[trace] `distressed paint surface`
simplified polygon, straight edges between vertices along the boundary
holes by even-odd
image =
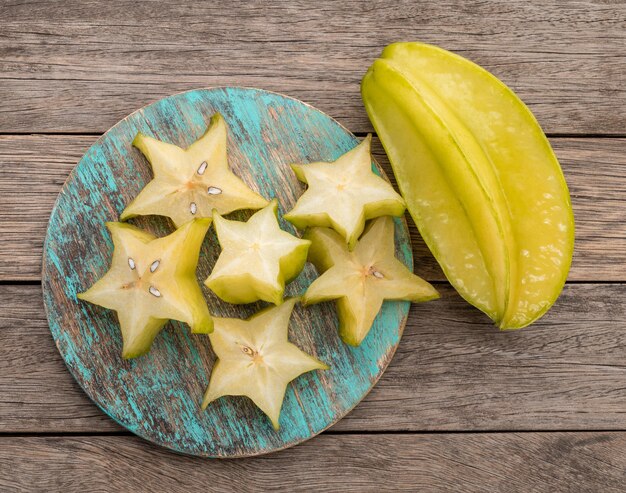
[[[281,414],[279,431],[274,431],[268,419],[247,399],[238,396],[219,399],[202,412],[200,406],[214,360],[207,335],[191,335],[186,327],[177,322],[169,323],[156,339],[149,355],[128,361],[121,359],[121,338],[115,313],[76,299],[76,294],[86,289],[108,269],[113,247],[103,222],[117,220],[119,213],[151,178],[150,166],[131,143],[138,131],[186,148],[202,134],[214,112],[221,112],[229,126],[229,163],[236,174],[266,198],[278,197],[280,214],[290,209],[304,189],[288,166],[291,162],[332,161],[356,145],[357,139],[330,117],[297,100],[273,93],[246,88],[218,88],[188,92],[168,97],[131,114],[96,141],[74,169],[58,197],[50,219],[44,250],[43,277],[44,300],[52,335],[70,371],[85,391],[108,415],[134,433],[153,442],[183,453],[211,457],[234,457],[262,454],[294,445],[321,432],[343,417],[366,395],[380,377],[397,347],[408,314],[409,302],[386,302],[367,338],[358,349],[344,345],[338,337],[334,304],[326,303],[306,308],[296,307],[290,326],[290,341],[332,366],[330,371],[308,373],[292,382],[288,388]],[[202,286],[212,313],[219,316],[247,317],[264,305],[233,306],[223,302]],[[205,280],[220,253],[213,229],[204,240],[197,277]],[[396,219],[397,256],[411,268],[413,260],[407,226],[403,219]],[[130,221],[160,236],[174,230],[165,218],[145,217]],[[299,277],[287,287],[286,295],[300,295],[317,275],[309,263]],[[244,220],[251,214],[242,211],[230,216]],[[281,227],[295,233],[294,228],[281,218]]]

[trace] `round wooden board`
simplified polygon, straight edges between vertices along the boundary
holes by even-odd
[[[333,161],[358,143],[354,136],[330,117],[298,100],[265,91],[243,88],[217,88],[187,92],[166,98],[137,111],[113,127],[88,150],[69,177],[58,197],[49,222],[43,258],[43,284],[44,300],[52,335],[71,373],[93,401],[118,423],[145,439],[183,453],[211,457],[238,457],[262,454],[292,446],[318,434],[348,413],[370,390],[386,368],[398,344],[409,309],[409,302],[386,302],[366,340],[357,348],[348,347],[339,340],[334,304],[326,303],[306,308],[297,306],[291,321],[289,340],[330,365],[330,371],[306,373],[289,385],[280,416],[280,431],[275,431],[266,417],[245,397],[226,397],[214,402],[203,412],[200,406],[214,360],[207,335],[191,335],[187,327],[177,322],[167,324],[146,356],[131,360],[121,359],[121,338],[115,313],[76,299],[76,294],[90,287],[108,268],[113,246],[103,223],[113,220],[151,178],[149,163],[131,143],[138,131],[186,148],[203,134],[213,113],[221,112],[229,126],[228,148],[230,165],[249,185],[267,198],[278,197],[280,215],[291,208],[304,189],[288,166],[292,162]],[[213,315],[247,318],[262,305],[236,306],[225,304],[204,288]],[[198,271],[199,281],[206,278],[220,253],[213,229],[204,240]],[[396,219],[397,255],[411,268],[413,262],[409,235],[404,219]],[[143,217],[133,222],[160,236],[173,231],[169,221],[158,217]],[[309,263],[300,276],[287,288],[288,295],[300,295],[317,275]],[[281,217],[281,226],[292,233],[295,229]],[[251,213],[238,213],[231,216],[244,220]]]

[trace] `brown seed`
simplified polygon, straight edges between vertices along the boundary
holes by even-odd
[[[242,352],[250,356],[253,356],[257,353],[253,349],[247,346],[243,345],[241,347]]]

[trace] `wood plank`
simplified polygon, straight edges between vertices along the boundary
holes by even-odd
[[[54,136],[31,135],[27,136],[0,136],[0,238],[0,280],[40,280],[42,247],[50,211],[63,182],[77,161],[95,140],[96,136]],[[626,139],[591,139],[559,138],[550,140],[562,164],[570,187],[577,225],[575,256],[569,279],[579,281],[622,281],[626,279],[626,211],[620,204],[626,197],[626,154]],[[410,223],[416,257],[416,272],[430,280],[444,280],[443,274],[419,237],[415,227]],[[389,176],[393,178],[390,167],[379,141],[374,139],[374,154]]]
[[[0,437],[0,490],[17,492],[48,491],[80,492],[87,491],[160,491],[177,492],[200,491],[218,492],[227,491],[250,492],[260,491],[373,492],[385,491],[506,492],[574,491],[581,492],[622,492],[626,478],[626,432],[585,433],[566,433],[399,435],[323,435],[292,449],[267,456],[242,460],[206,460],[171,453],[131,437]]]
[[[524,98],[548,133],[623,133],[626,124],[626,51],[626,5],[621,2],[583,1],[564,5],[558,0],[513,3],[503,0],[484,2],[389,2],[377,0],[364,4],[356,0],[326,3],[313,9],[307,1],[250,3],[229,1],[168,3],[157,6],[126,0],[103,3],[94,0],[62,3],[51,9],[47,2],[5,2],[0,11],[3,20],[0,41],[0,92],[3,96],[3,108],[0,112],[0,132],[103,132],[132,111],[169,94],[200,87],[220,85],[255,86],[286,93],[316,105],[358,133],[371,129],[359,97],[359,82],[366,69],[386,44],[400,40],[417,40],[437,44],[475,60],[500,77]]]
[[[626,363],[626,284],[574,284],[568,286],[551,311],[533,327],[516,332],[498,332],[485,317],[457,296],[448,285],[438,285],[443,299],[414,306],[397,353],[377,386],[358,407],[332,429],[336,431],[547,430],[626,429]],[[101,432],[120,431],[119,427],[100,413],[73,380],[63,363],[52,340],[43,311],[41,294],[38,286],[0,286],[0,432]]]

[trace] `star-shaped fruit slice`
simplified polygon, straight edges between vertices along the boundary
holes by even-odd
[[[299,274],[305,265],[310,241],[298,238],[280,229],[277,217],[278,202],[275,198],[269,205],[252,215],[247,222],[242,222],[224,219],[218,214],[214,214],[214,224],[222,251],[210,275],[204,283],[218,296],[228,302],[238,304],[249,303],[259,300],[267,301],[277,305],[282,303],[285,285]]]
[[[152,167],[155,176],[121,214],[121,221],[139,215],[160,215],[170,217],[177,227],[194,218],[211,217],[214,208],[222,215],[241,209],[258,209],[267,205],[268,201],[252,190],[229,169],[227,158],[227,126],[222,116],[215,113],[207,130],[203,136],[186,149],[156,139],[140,133],[135,137],[133,144],[145,155]]]
[[[107,223],[113,242],[114,248],[111,266],[106,274],[84,293],[78,294],[78,298],[116,311],[119,319],[123,342],[122,357],[133,358],[148,352],[154,339],[168,320],[176,320],[189,324],[193,333],[211,333],[213,322],[196,276],[196,270],[201,245],[211,222],[210,218],[191,220],[169,236],[158,238],[129,224],[114,222]]]
[[[308,188],[298,201],[293,209],[283,217],[302,230],[307,226],[331,227],[344,237],[350,249],[353,249],[364,228],[366,220],[385,215],[401,216],[405,209],[405,202],[387,181],[373,172],[370,153],[371,135],[368,135],[360,144],[333,162],[318,162],[304,165],[296,164],[291,165],[298,179],[308,184]]]
[[[307,305],[336,299],[340,335],[344,342],[350,345],[358,346],[366,336],[382,306],[384,300],[409,300],[415,302],[428,301],[439,297],[438,293],[430,284],[414,274],[400,261],[395,257],[394,224],[392,217],[386,216],[373,220],[351,253],[342,238],[335,231],[325,228],[311,228],[304,236],[312,241],[309,253],[309,259],[321,274],[310,286],[303,297],[303,303]]]
[[[247,396],[269,417],[275,429],[279,429],[279,416],[288,383],[304,373],[318,369],[327,370],[329,366],[304,352],[288,341],[288,324],[297,298],[286,299],[282,305],[265,309],[246,320],[230,318],[215,318],[215,330],[209,337],[214,351],[218,359],[213,368],[208,388],[205,394],[202,406],[204,410],[213,401],[223,396]]]

